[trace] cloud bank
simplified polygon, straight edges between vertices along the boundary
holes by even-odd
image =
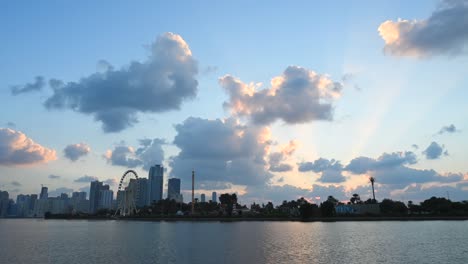
[[[409,20],[399,19],[396,21],[387,20],[380,25],[378,29],[380,35],[385,42],[384,53],[396,56],[419,57],[426,57],[434,55],[446,55],[453,56],[466,53],[468,40],[468,19],[468,2],[463,0],[446,0],[441,2],[438,8],[431,14],[429,18],[422,20]]]
[[[316,72],[297,66],[288,66],[281,76],[274,77],[271,81],[271,87],[266,89],[258,90],[261,85],[252,83],[248,84],[244,83],[240,80],[230,75],[226,75],[219,79],[219,83],[229,95],[229,101],[224,103],[225,108],[231,109],[232,114],[239,116],[248,116],[256,125],[267,125],[279,120],[289,124],[295,124],[304,123],[316,120],[333,120],[333,101],[340,96],[343,87],[341,83],[331,80],[328,76],[317,74]]]
[[[96,121],[101,122],[104,132],[119,132],[138,123],[137,113],[159,113],[174,110],[179,110],[183,102],[196,96],[198,83],[195,77],[198,72],[198,66],[187,43],[181,36],[171,33],[165,33],[157,38],[150,48],[150,54],[145,62],[131,62],[129,66],[119,69],[115,69],[108,62],[100,61],[101,71],[94,73],[75,82],[66,83],[60,80],[52,79],[49,83],[53,90],[53,95],[46,100],[44,104],[47,109],[69,109],[83,114],[92,115]]]
[[[170,165],[172,169],[171,176],[181,178],[183,182],[189,183],[192,169],[196,169],[196,178],[197,184],[201,184],[214,182],[229,183],[240,185],[247,185],[251,186],[268,184],[273,176],[268,170],[268,164],[266,159],[271,143],[271,139],[270,130],[266,127],[257,127],[253,126],[249,127],[242,125],[234,118],[212,120],[199,118],[190,117],[181,124],[175,126],[177,134],[174,139],[174,144],[181,150],[179,154],[171,158]]]
[[[85,143],[79,143],[77,144],[71,144],[65,147],[64,152],[65,157],[74,162],[75,161],[76,161],[80,158],[87,155],[91,150],[91,148]]]
[[[129,146],[122,145],[116,146],[113,150],[109,150],[105,153],[104,157],[107,161],[109,163],[115,166],[121,166],[129,168],[134,168],[139,166],[143,166],[143,169],[148,170],[152,166],[156,164],[161,164],[164,159],[164,152],[161,146],[167,143],[162,139],[156,138],[154,139],[144,139],[140,140],[140,147],[135,151],[133,147]]]
[[[21,165],[29,165],[49,162],[57,159],[55,150],[44,147],[27,137],[24,133],[8,128],[0,128],[0,165],[10,166]]]

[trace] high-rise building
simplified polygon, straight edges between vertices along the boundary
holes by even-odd
[[[34,210],[35,204],[38,198],[38,195],[36,194],[31,194],[30,197],[30,211],[32,212]]]
[[[201,201],[202,203],[206,202],[206,199],[205,194],[201,194]]]
[[[100,197],[98,207],[100,209],[108,209],[112,208],[113,196],[113,191],[111,190],[100,190],[99,199]]]
[[[7,216],[9,205],[9,193],[6,191],[0,191],[0,218],[5,217]]]
[[[175,200],[180,194],[180,188],[181,180],[177,178],[172,178],[168,180],[168,191],[167,198],[171,200],[173,199]]]
[[[47,199],[48,197],[48,188],[43,186],[42,186],[40,195],[40,199]]]
[[[163,190],[163,178],[164,170],[163,166],[159,165],[155,165],[150,168],[149,173],[149,201],[147,202],[151,203],[155,201],[158,202],[156,201],[162,200]]]
[[[216,192],[212,192],[212,202],[217,203],[217,193]]]
[[[97,181],[92,181],[90,185],[89,207],[89,213],[92,214],[96,213],[99,208],[99,204],[101,200],[101,191],[105,191],[110,189],[108,185],[103,185],[103,182]]]
[[[136,201],[136,206],[139,207],[143,207],[147,205],[149,205],[148,199],[149,199],[148,189],[149,185],[148,180],[147,178],[138,178],[136,183],[138,186],[138,193],[139,191]]]
[[[16,203],[17,209],[16,216],[19,217],[28,217],[30,214],[30,195],[26,195],[21,194],[17,195]]]

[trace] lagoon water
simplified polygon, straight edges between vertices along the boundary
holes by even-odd
[[[170,222],[110,221],[6,219],[0,221],[0,263],[193,263],[389,263],[468,263],[468,221],[342,222],[325,223],[315,222],[304,223],[299,222]]]

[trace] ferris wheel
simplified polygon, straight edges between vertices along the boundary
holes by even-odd
[[[138,212],[137,209],[136,204],[139,198],[139,193],[140,193],[137,173],[133,170],[127,170],[123,175],[120,180],[117,194],[117,200],[118,206],[114,216],[120,215],[118,216],[130,216],[135,214]]]

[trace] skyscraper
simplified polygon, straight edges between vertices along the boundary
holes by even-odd
[[[201,201],[202,203],[206,202],[206,199],[205,194],[201,194]]]
[[[153,201],[157,201],[162,200],[163,188],[163,178],[164,170],[163,166],[159,165],[155,165],[150,168],[149,173],[149,201],[150,205]]]
[[[177,196],[180,195],[180,188],[181,180],[177,178],[172,178],[168,180],[168,191],[167,198],[171,200],[174,199],[174,200],[179,197]]]
[[[112,207],[113,197],[113,191],[111,190],[100,190],[100,196],[98,208],[101,209],[109,209]]]
[[[40,199],[47,199],[48,197],[48,188],[43,186],[42,186],[40,195]]]
[[[7,215],[7,214],[9,206],[9,193],[6,191],[0,191],[0,218],[8,216]]]
[[[137,179],[138,191],[139,191],[136,202],[136,206],[139,207],[143,207],[150,204],[148,202],[149,197],[148,190],[149,185],[148,180],[147,178],[139,178]]]
[[[217,203],[217,193],[216,192],[212,192],[212,202]]]
[[[96,213],[97,210],[99,205],[100,191],[103,190],[103,182],[98,181],[96,180],[97,181],[92,181],[90,185],[89,207],[89,213],[92,214]]]

